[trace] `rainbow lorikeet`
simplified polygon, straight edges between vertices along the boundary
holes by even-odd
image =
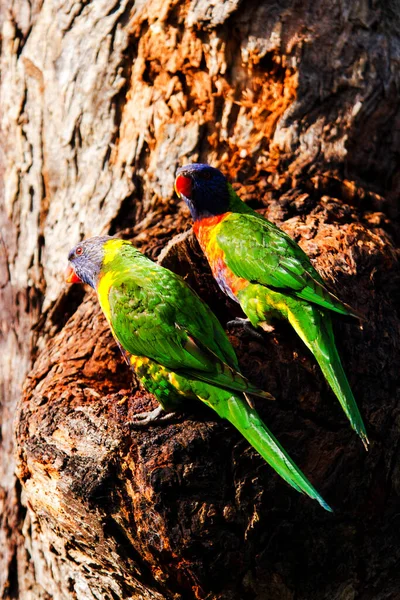
[[[184,402],[199,399],[217,412],[220,417],[228,419],[261,455],[291,486],[315,499],[327,510],[331,510],[267,428],[254,408],[248,405],[244,394],[252,394],[267,398],[272,397],[253,386],[239,371],[237,357],[221,325],[210,309],[184,281],[181,277],[154,263],[137,250],[130,242],[106,236],[92,238],[80,243],[69,253],[68,282],[85,282],[94,288],[111,330],[125,357],[146,389],[155,395],[164,410],[174,410]]]
[[[359,317],[354,311],[331,293],[303,250],[284,232],[242,202],[222,173],[217,169],[205,164],[192,164],[178,169],[175,184],[176,193],[188,204],[194,223],[194,232],[208,260],[214,276],[222,291],[239,303],[252,325],[265,327],[272,318],[286,318],[318,361],[322,371],[338,399],[354,430],[358,433],[366,448],[369,443],[364,424],[340,360],[335,344],[330,312]]]

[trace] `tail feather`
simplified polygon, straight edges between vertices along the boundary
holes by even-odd
[[[202,400],[212,408],[222,417],[230,421],[278,474],[290,485],[299,492],[307,495],[311,498],[317,500],[322,507],[329,512],[334,512],[323,499],[285,451],[263,422],[256,411],[248,406],[241,398],[233,394],[223,400],[219,398],[214,400],[214,393],[208,398]]]
[[[295,311],[289,308],[288,319],[298,334],[316,358],[324,375],[339,401],[353,428],[360,437],[367,450],[369,442],[365,426],[341,362],[335,343],[330,316],[316,307],[299,305]]]
[[[325,285],[312,276],[310,272],[308,272],[303,275],[309,278],[310,284],[311,285],[305,286],[302,290],[295,292],[298,297],[313,303],[329,310],[364,321],[365,321],[365,317],[348,304],[339,299],[336,295],[329,291]]]
[[[215,372],[209,372],[191,369],[185,369],[181,371],[188,377],[199,380],[216,386],[222,389],[230,391],[241,392],[247,395],[253,395],[267,400],[274,401],[275,399],[273,395],[254,386],[249,380],[236,370],[220,360],[217,364],[219,367],[219,371]]]

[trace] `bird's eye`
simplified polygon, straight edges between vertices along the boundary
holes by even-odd
[[[203,172],[202,170],[201,176],[203,180],[210,180],[212,176],[212,172],[209,170],[204,170]]]
[[[75,251],[76,256],[78,256],[82,255],[83,251],[83,248],[80,246],[78,246]]]

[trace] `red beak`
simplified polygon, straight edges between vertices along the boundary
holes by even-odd
[[[175,183],[175,190],[179,197],[182,195],[190,199],[190,198],[192,191],[192,181],[190,177],[182,176],[184,175],[180,175],[176,178]]]
[[[69,264],[66,271],[65,276],[65,281],[68,283],[82,283],[82,280],[77,276],[73,267]]]

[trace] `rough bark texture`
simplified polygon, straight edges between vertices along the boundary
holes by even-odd
[[[131,599],[340,600],[399,599],[399,496],[400,492],[399,407],[399,283],[397,197],[400,190],[399,157],[400,7],[398,0],[227,1],[205,0],[95,0],[80,3],[66,0],[7,0],[1,4],[1,168],[2,180],[0,272],[1,329],[0,333],[1,417],[0,512],[0,592],[2,599]],[[174,172],[179,165],[198,159],[223,168],[244,198],[295,238],[341,297],[367,316],[362,326],[336,319],[338,346],[373,443],[367,455],[352,431],[311,356],[288,326],[280,322],[262,343],[230,330],[245,374],[276,396],[277,403],[256,403],[262,416],[335,510],[333,516],[287,487],[237,433],[204,408],[194,407],[174,423],[133,432],[125,425],[130,416],[155,403],[153,398],[132,382],[91,291],[64,286],[62,276],[69,247],[82,237],[108,232],[126,236],[153,258],[161,257],[163,264],[185,275],[225,324],[238,310],[219,293],[191,233],[186,208],[173,197]]]

